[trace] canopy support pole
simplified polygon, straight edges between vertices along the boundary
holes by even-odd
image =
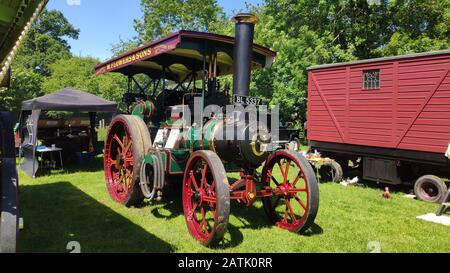
[[[96,135],[95,129],[97,114],[96,112],[89,112],[90,124],[90,137],[88,151],[90,153],[95,152],[94,142],[95,143],[96,143],[95,138],[95,133]]]

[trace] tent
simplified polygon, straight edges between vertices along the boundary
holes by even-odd
[[[42,111],[58,111],[81,112],[88,112],[90,117],[91,136],[95,127],[96,115],[98,112],[113,113],[117,113],[117,104],[91,94],[71,88],[66,88],[54,93],[27,101],[22,102],[22,111],[21,124],[23,135],[23,139],[21,147],[21,151],[24,157],[24,161],[20,166],[22,170],[32,177],[34,177],[38,169],[38,163],[36,159],[36,149],[38,142],[37,131],[38,133],[38,122]]]

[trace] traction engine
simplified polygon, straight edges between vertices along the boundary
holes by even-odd
[[[168,184],[180,180],[182,184],[182,201],[187,227],[192,236],[202,244],[207,246],[219,243],[226,233],[230,211],[230,202],[235,201],[245,206],[251,206],[260,198],[268,218],[277,226],[292,232],[300,232],[309,228],[313,223],[317,213],[319,200],[318,185],[314,171],[310,164],[300,153],[288,150],[276,149],[276,144],[271,136],[271,128],[263,122],[250,118],[248,113],[239,107],[258,100],[249,97],[251,69],[267,65],[265,56],[272,54],[269,50],[253,44],[254,28],[257,18],[250,14],[239,14],[233,18],[236,25],[236,38],[202,33],[184,32],[164,38],[146,48],[128,54],[97,67],[98,74],[109,72],[121,72],[142,89],[131,75],[140,71],[153,79],[147,86],[160,87],[151,95],[127,93],[125,100],[133,103],[131,115],[117,115],[110,125],[106,142],[104,163],[107,189],[113,199],[127,206],[136,206],[145,199],[162,201]],[[219,75],[233,74],[233,90],[235,110],[230,114],[225,111],[229,102],[227,91],[220,92]],[[230,172],[240,173],[240,178],[233,183],[226,175]],[[203,110],[214,104],[216,109],[204,115]],[[170,91],[168,82],[174,82],[176,86]],[[196,120],[197,112],[202,112],[200,119]],[[201,80],[201,89],[195,84]],[[182,74],[183,69],[190,72]]]

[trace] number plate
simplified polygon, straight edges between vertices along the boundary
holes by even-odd
[[[254,97],[242,96],[238,95],[234,95],[234,103],[238,104],[249,105],[257,105],[255,106],[261,105],[262,101],[262,99]]]

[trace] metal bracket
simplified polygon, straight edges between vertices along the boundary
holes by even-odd
[[[449,160],[450,158],[450,143],[449,141],[449,145],[447,150],[445,154],[445,155]]]

